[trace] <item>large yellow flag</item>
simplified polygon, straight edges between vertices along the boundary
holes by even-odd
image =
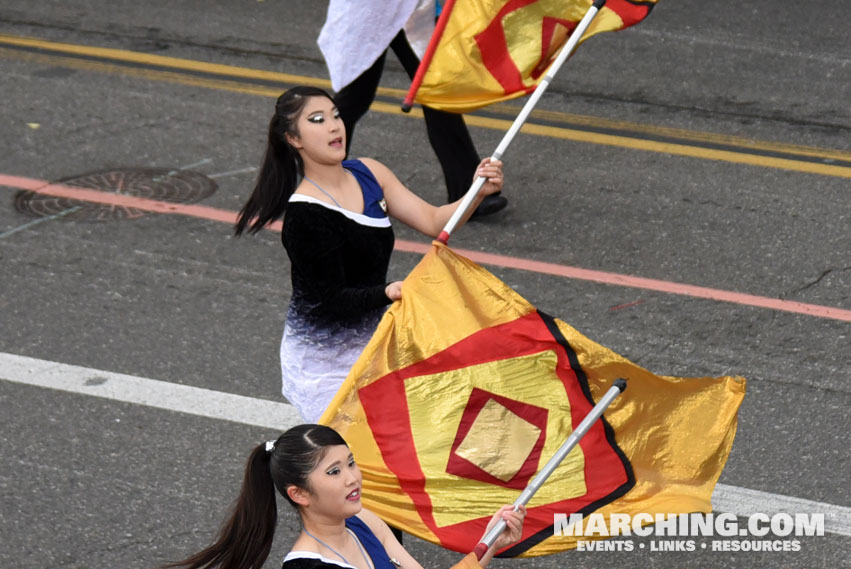
[[[438,43],[415,100],[426,106],[456,112],[466,112],[492,103],[522,96],[534,90],[579,22],[592,4],[592,0],[466,0],[456,2],[449,13],[442,36],[432,39]],[[623,29],[639,22],[648,15],[657,0],[608,0],[592,22],[580,42],[598,33]]]
[[[512,502],[618,377],[628,379],[628,388],[589,431],[531,500],[521,542],[502,554],[512,556],[544,555],[575,547],[578,537],[557,535],[555,519],[577,513],[648,515],[711,511],[710,497],[729,453],[735,435],[737,411],[746,390],[743,377],[679,378],[654,375],[584,336],[565,323],[540,312],[489,272],[437,242],[403,283],[403,300],[392,305],[320,422],[337,429],[349,443],[364,475],[363,503],[395,527],[458,552],[471,552],[497,508]]]

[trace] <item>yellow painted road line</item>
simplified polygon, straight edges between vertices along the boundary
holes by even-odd
[[[38,39],[0,34],[0,43],[14,46],[27,47],[72,55],[84,56],[164,67],[175,69],[204,72],[216,75],[226,75],[230,77],[259,79],[284,83],[311,85],[330,88],[330,81],[326,80],[290,74],[225,65],[117,49],[86,46],[46,41]]]
[[[711,133],[704,133],[538,109],[531,116],[551,124],[526,123],[521,132],[538,136],[713,160],[851,179],[851,166],[840,162],[851,163],[851,153],[835,150],[768,142]],[[276,97],[289,85],[304,84],[330,88],[330,83],[325,79],[197,61],[117,49],[85,46],[0,34],[0,45],[14,46],[0,49],[0,56],[91,71],[114,73],[154,80],[261,96]],[[483,113],[465,115],[466,121],[473,126],[503,131],[507,130],[512,121],[483,115],[503,114],[513,117],[520,109],[510,105],[492,105]],[[404,90],[379,88],[380,99],[372,105],[372,111],[420,118],[423,114],[417,108],[409,114],[403,113],[398,104],[386,103],[387,98],[401,100]],[[268,81],[271,85],[251,84],[244,80]],[[596,132],[592,129],[602,130],[614,132]],[[798,160],[796,156],[810,158]]]
[[[200,76],[188,75],[184,73],[158,70],[139,67],[128,67],[124,65],[85,59],[14,51],[0,47],[0,57],[13,57],[17,59],[87,71],[105,72],[146,79],[234,92],[246,94],[273,97],[279,96],[283,90],[279,87],[256,85],[223,79],[213,79]]]
[[[541,136],[625,148],[743,164],[845,178],[851,178],[851,167],[831,165],[724,150],[705,148],[699,146],[658,141],[591,132],[536,124],[528,122],[521,128],[521,132]],[[470,125],[502,131],[506,131],[513,121],[465,114],[465,121]],[[404,114],[399,107],[377,101],[371,109],[390,114]]]
[[[851,161],[851,153],[838,150],[772,142],[760,141],[743,137],[706,132],[701,132],[622,121],[545,110],[541,109],[532,112],[530,116],[554,123],[563,123],[569,125],[581,125],[625,132],[631,132],[653,136],[673,138],[700,143],[742,147],[747,149],[777,152],[822,158],[828,160]],[[496,109],[509,116],[517,116],[521,107],[509,107],[505,105],[494,105],[487,110]]]

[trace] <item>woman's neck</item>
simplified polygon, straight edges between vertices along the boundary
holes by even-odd
[[[321,518],[316,516],[302,515],[302,523],[304,531],[308,538],[321,542],[318,544],[329,546],[338,550],[344,548],[347,544],[349,538],[346,531],[345,520]]]
[[[304,163],[304,175],[309,178],[324,188],[336,189],[346,183],[348,176],[341,163],[332,165],[328,165],[313,163]]]

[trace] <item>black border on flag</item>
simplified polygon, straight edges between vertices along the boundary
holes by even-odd
[[[615,453],[620,459],[627,477],[626,482],[604,497],[593,502],[573,513],[581,513],[584,517],[603,506],[616,500],[624,495],[634,487],[636,480],[630,461],[616,443],[614,430],[602,415],[599,419],[602,423],[606,439]],[[592,406],[596,403],[592,396],[587,376],[579,363],[577,355],[559,329],[555,318],[537,309],[537,313],[545,324],[555,340],[563,347],[567,355],[572,370],[575,374],[583,393]],[[554,524],[496,555],[500,558],[516,557],[554,535]]]

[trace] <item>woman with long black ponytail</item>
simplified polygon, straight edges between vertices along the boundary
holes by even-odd
[[[406,188],[386,166],[372,159],[346,160],[346,129],[329,93],[314,87],[294,87],[279,97],[269,126],[267,146],[255,189],[241,210],[234,229],[235,234],[254,233],[283,216],[282,240],[291,262],[292,293],[281,344],[282,394],[297,408],[306,421],[317,422],[374,331],[388,304],[402,297],[401,282],[387,282],[387,273],[394,240],[390,216],[433,238],[437,237],[461,201],[438,207],[428,204]],[[500,191],[503,183],[501,162],[483,159],[475,175],[488,178],[470,212],[484,197]]]
[[[361,506],[361,473],[347,444],[337,432],[326,426],[306,424],[292,428],[275,440],[258,445],[249,456],[241,490],[228,519],[211,545],[186,559],[164,566],[171,568],[200,569],[260,569],[268,557],[272,546],[277,517],[276,490],[298,511],[302,524],[302,530],[284,560],[283,569],[423,569],[400,544],[389,528],[378,516]],[[514,513],[512,506],[505,506],[494,515],[488,529],[499,519],[505,520],[506,528],[479,563],[486,567],[496,551],[517,542],[521,536],[525,507]]]
[[[240,212],[234,229],[235,235],[240,236],[247,228],[250,233],[256,233],[269,223],[281,217],[286,210],[287,202],[297,187],[299,180],[304,174],[300,154],[287,141],[287,134],[297,133],[294,119],[298,116],[308,98],[328,96],[322,89],[311,87],[294,87],[279,97],[274,114],[269,125],[267,146],[255,187],[252,194]]]

